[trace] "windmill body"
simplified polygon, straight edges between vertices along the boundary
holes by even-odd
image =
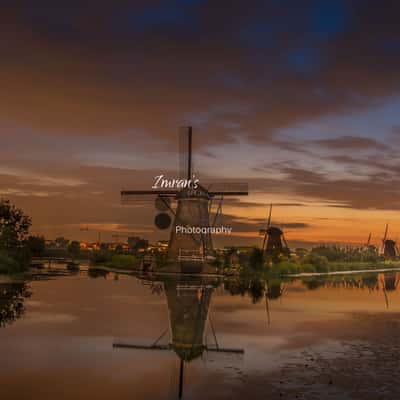
[[[180,285],[175,282],[166,282],[164,288],[168,304],[171,338],[171,347],[181,360],[188,362],[198,357],[202,354],[206,347],[204,343],[205,332],[211,298],[214,289],[212,285],[191,283]]]
[[[272,203],[269,210],[269,214],[266,227],[265,229],[260,230],[260,233],[264,235],[263,243],[262,245],[262,249],[267,256],[283,254],[289,253],[288,245],[285,238],[284,233],[280,228],[271,225],[272,209]]]
[[[392,259],[396,258],[397,254],[396,247],[396,242],[390,239],[386,239],[383,244],[383,255],[385,259]]]
[[[284,251],[284,247],[282,238],[283,236],[283,232],[280,228],[271,226],[267,230],[267,235],[268,235],[266,244],[265,251],[268,254],[281,253]]]
[[[388,234],[389,226],[390,225],[386,224],[384,235],[382,241],[382,249],[381,253],[385,259],[395,259],[399,254],[397,246],[395,241],[391,239],[388,239]]]
[[[169,240],[168,257],[174,260],[197,259],[202,260],[206,259],[213,254],[213,248],[211,235],[209,232],[201,233],[194,232],[190,234],[180,232],[180,229],[193,228],[207,228],[210,226],[209,205],[210,200],[208,192],[199,187],[198,189],[186,189],[177,194],[177,205],[175,217]]]

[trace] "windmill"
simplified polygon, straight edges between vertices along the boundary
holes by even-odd
[[[286,253],[284,254],[288,254],[289,250],[287,242],[285,238],[284,233],[280,228],[271,225],[272,209],[272,205],[271,203],[267,221],[266,228],[260,230],[259,233],[264,235],[263,239],[262,248],[263,252],[267,255],[272,255]]]
[[[160,229],[168,229],[172,225],[168,246],[168,260],[177,261],[181,264],[176,272],[202,272],[202,266],[197,262],[204,263],[214,255],[211,233],[204,233],[202,228],[210,228],[210,214],[213,199],[219,198],[221,203],[223,197],[248,195],[247,184],[239,183],[205,185],[201,184],[194,184],[192,144],[192,127],[186,127],[181,130],[180,151],[180,182],[184,184],[182,188],[166,188],[147,190],[121,190],[122,201],[150,199],[155,201],[156,208],[160,211],[155,218],[155,224]],[[200,228],[195,232],[186,232],[191,229],[178,229],[182,228]],[[172,224],[170,213],[174,219]],[[173,202],[177,203],[174,208]],[[221,210],[219,206],[217,213]]]
[[[387,223],[386,225],[384,235],[382,241],[382,249],[381,253],[385,259],[394,259],[399,254],[397,246],[395,241],[387,238],[389,225]]]
[[[112,348],[160,351],[173,351],[178,357],[180,361],[179,366],[178,399],[182,399],[183,394],[185,366],[194,360],[202,356],[204,352],[243,354],[245,350],[234,348],[224,348],[219,346],[216,334],[209,310],[213,291],[218,283],[215,279],[189,278],[183,279],[178,277],[177,279],[173,280],[166,278],[162,281],[158,282],[157,286],[161,285],[166,296],[168,305],[170,328],[164,330],[154,342],[150,345],[134,344],[130,344],[115,342]],[[212,347],[206,344],[206,332],[207,320],[211,328],[215,343]],[[159,344],[166,335],[170,330],[170,340],[169,344]]]

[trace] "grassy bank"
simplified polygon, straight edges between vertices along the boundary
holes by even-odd
[[[400,260],[386,261],[382,259],[357,261],[353,260],[344,261],[330,260],[327,257],[311,252],[301,257],[293,258],[289,259],[285,256],[265,257],[259,249],[254,249],[252,253],[247,257],[247,262],[241,264],[238,270],[251,273],[258,271],[274,276],[282,276],[295,275],[305,273],[324,273],[349,271],[374,270],[396,268],[400,268]],[[228,273],[231,268],[227,267]]]
[[[320,273],[339,272],[350,271],[375,270],[395,268],[400,268],[400,261],[383,261],[371,263],[372,262],[326,262],[313,264],[311,263],[306,263],[287,261],[283,261],[283,262],[271,265],[269,268],[266,268],[266,272],[276,276],[285,275],[294,275],[304,273]]]
[[[120,254],[116,254],[111,257],[111,260],[106,262],[105,266],[112,268],[122,269],[133,270],[139,268],[140,264],[140,260],[139,258],[132,255]]]

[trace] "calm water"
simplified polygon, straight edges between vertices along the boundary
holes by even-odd
[[[83,272],[78,274],[21,282],[0,281],[0,355],[0,399],[177,399],[179,394],[181,372],[183,367],[182,390],[184,399],[333,398],[343,399],[398,398],[400,315],[399,275],[394,273],[300,280],[285,282],[277,280],[234,280],[223,282],[216,279],[190,280],[186,278],[147,279],[111,274],[95,277]],[[114,344],[124,344],[132,347],[118,348]]]

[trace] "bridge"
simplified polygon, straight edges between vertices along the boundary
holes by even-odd
[[[31,262],[31,266],[34,266],[47,264],[49,268],[50,268],[52,264],[67,264],[74,263],[77,261],[69,257],[32,257]]]

